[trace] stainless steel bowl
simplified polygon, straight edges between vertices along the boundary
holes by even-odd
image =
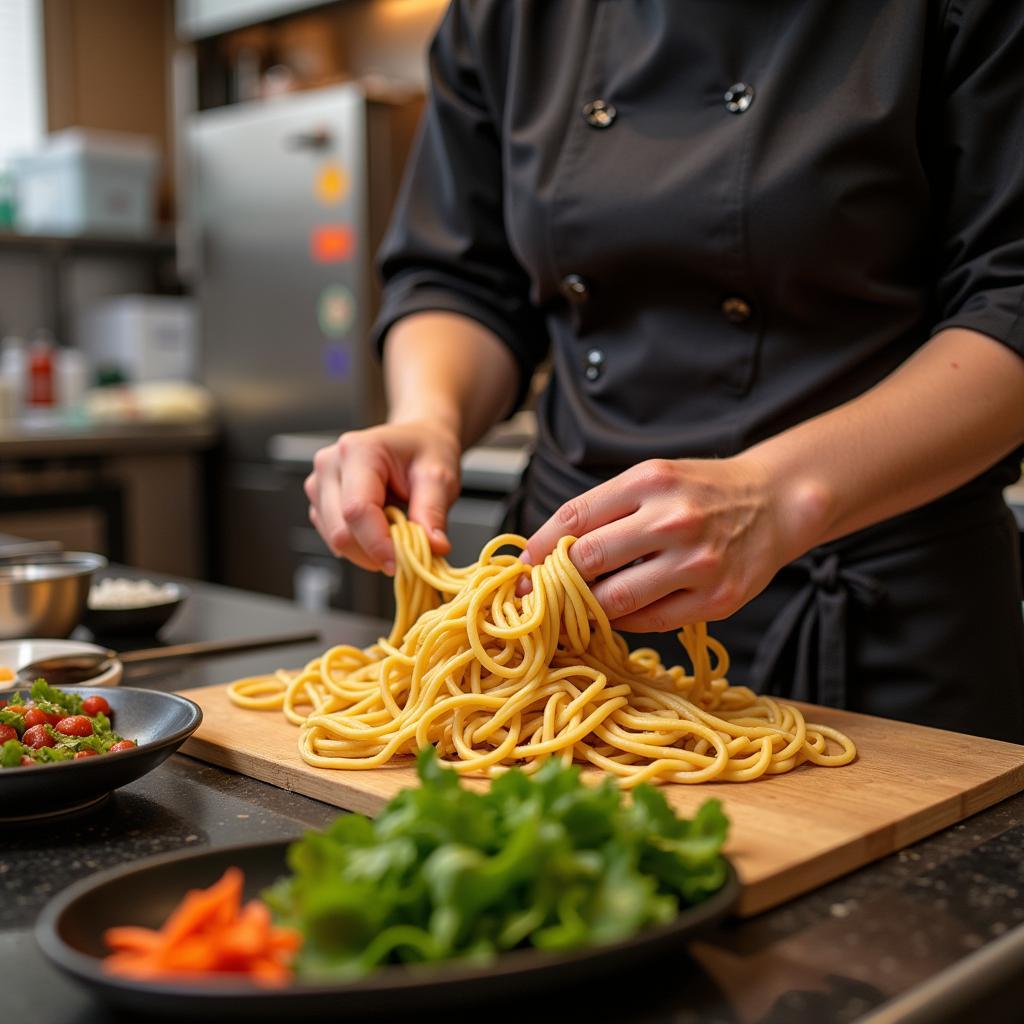
[[[82,620],[93,574],[107,565],[107,560],[101,555],[78,552],[66,552],[48,556],[37,556],[30,559],[0,561],[0,640],[24,638],[66,638]]]

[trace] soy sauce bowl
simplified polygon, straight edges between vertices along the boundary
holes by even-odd
[[[135,688],[120,687],[102,691],[110,706],[112,728],[120,735],[137,743],[133,749],[95,757],[13,768],[0,768],[0,823],[30,820],[83,810],[101,801],[113,791],[147,774],[169,757],[198,727],[202,720],[202,710],[194,702],[175,694]],[[60,689],[86,697],[97,695],[97,688],[88,686],[67,686]],[[28,700],[28,691],[21,689],[22,696]]]

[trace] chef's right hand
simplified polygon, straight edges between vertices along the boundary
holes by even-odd
[[[409,519],[425,527],[433,553],[443,555],[451,549],[445,530],[448,510],[458,495],[461,446],[457,435],[434,423],[422,420],[387,424],[343,434],[335,444],[318,450],[314,458],[314,470],[305,480],[305,492],[310,502],[310,519],[333,553],[372,571],[395,572],[395,554],[384,510],[385,505],[396,499],[407,503]]]

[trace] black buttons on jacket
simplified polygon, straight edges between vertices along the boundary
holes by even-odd
[[[741,297],[735,296],[731,296],[722,301],[721,310],[726,320],[734,324],[741,324],[747,322],[750,318],[752,314],[752,309],[749,303]]]
[[[731,113],[738,114],[745,112],[752,103],[754,96],[754,91],[751,86],[742,82],[734,84],[727,89],[724,95],[725,108]]]
[[[605,129],[612,125],[617,115],[615,107],[603,100],[598,99],[585,104],[582,109],[582,114],[587,123],[592,127],[599,129]]]
[[[569,274],[562,279],[561,284],[561,290],[563,295],[571,302],[575,304],[580,304],[586,301],[589,296],[589,288],[584,278],[577,274]]]
[[[602,350],[594,348],[588,351],[586,357],[586,363],[584,373],[587,380],[592,381],[596,380],[601,376],[605,359],[605,355]]]

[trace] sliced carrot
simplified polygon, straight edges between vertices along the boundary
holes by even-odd
[[[202,929],[209,923],[225,923],[236,916],[241,900],[244,876],[238,868],[230,867],[219,881],[206,890],[191,890],[184,900],[168,919],[162,930],[171,942]]]
[[[196,977],[213,974],[243,975],[262,985],[283,985],[291,976],[290,962],[301,945],[301,936],[295,929],[274,927],[268,908],[257,899],[241,906],[244,878],[239,868],[229,868],[218,882],[207,889],[189,891],[159,930],[127,926],[108,929],[105,936],[108,946],[115,951],[104,960],[107,972],[139,980]]]
[[[105,933],[106,944],[112,949],[120,951],[151,952],[160,946],[163,940],[161,933],[151,929],[132,926],[121,926],[108,929]]]

